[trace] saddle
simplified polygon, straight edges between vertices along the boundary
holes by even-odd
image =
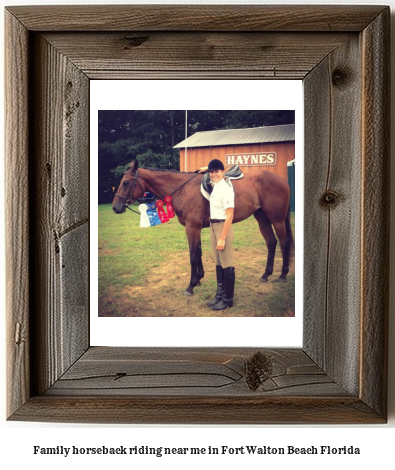
[[[238,165],[233,165],[229,170],[225,172],[225,181],[231,186],[230,180],[239,179],[243,178],[244,176]],[[201,189],[203,190],[210,195],[213,189],[213,186],[210,179],[210,175],[207,171],[202,178]]]

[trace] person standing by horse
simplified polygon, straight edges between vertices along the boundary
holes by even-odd
[[[201,168],[200,172],[208,171],[210,175],[211,183],[214,187],[210,195],[202,188],[202,194],[210,201],[210,242],[216,265],[217,291],[215,297],[206,304],[213,310],[221,310],[233,307],[233,302],[235,282],[235,270],[233,260],[233,245],[234,234],[232,224],[234,213],[234,201],[235,199],[233,187],[230,181],[225,178],[225,169],[223,164],[218,158],[210,161],[208,167]]]

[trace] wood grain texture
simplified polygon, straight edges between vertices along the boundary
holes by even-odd
[[[361,272],[363,283],[361,302],[361,377],[360,396],[367,403],[384,414],[387,410],[386,392],[387,388],[387,370],[389,291],[389,235],[390,199],[390,113],[389,104],[391,100],[390,87],[390,42],[387,34],[389,30],[390,16],[388,9],[366,28],[362,34],[363,48],[363,65],[365,72],[363,77],[362,156],[362,182],[364,190],[362,201],[362,236],[361,246],[363,257]]]
[[[89,102],[86,98],[89,92],[89,83],[86,77],[63,55],[57,51],[41,37],[37,37],[32,43],[33,54],[36,60],[31,82],[33,93],[32,120],[31,129],[35,137],[32,149],[35,165],[31,172],[34,180],[34,191],[32,197],[32,206],[34,210],[34,218],[31,224],[36,235],[32,244],[32,259],[34,319],[32,334],[36,345],[33,365],[37,373],[34,383],[35,393],[42,393],[81,356],[89,344],[89,277],[88,273],[89,245],[88,221],[89,217]]]
[[[170,397],[165,400],[159,397],[97,397],[88,396],[80,397],[70,395],[63,397],[33,397],[13,415],[12,419],[26,421],[93,423],[137,423],[156,424],[160,423],[181,424],[320,424],[378,424],[384,421],[357,397],[276,397],[264,399],[249,398],[239,399],[224,397]]]
[[[334,192],[337,200],[326,205],[330,218],[330,225],[328,235],[327,288],[327,326],[326,330],[327,362],[326,372],[340,385],[353,394],[357,394],[359,386],[358,375],[360,347],[359,343],[360,325],[360,294],[363,281],[360,277],[360,270],[362,253],[360,249],[361,205],[361,140],[361,112],[360,101],[361,79],[364,72],[361,66],[359,50],[359,39],[355,37],[346,47],[339,48],[330,55],[329,66],[331,81],[331,152],[328,166],[326,191]]]
[[[335,381],[352,393],[358,393],[360,292],[362,283],[360,278],[361,252],[359,248],[361,184],[360,159],[360,126],[361,116],[359,95],[362,72],[359,56],[359,37],[355,36],[326,57],[305,80],[305,92],[310,98],[306,104],[306,119],[305,138],[306,144],[305,161],[308,166],[305,181],[305,252],[315,254],[305,258],[305,337],[311,339],[319,337],[320,341],[306,344],[307,350]],[[318,310],[324,312],[321,316],[313,313]],[[325,200],[333,196],[332,204]]]
[[[304,325],[304,346],[306,351],[317,363],[322,368],[326,368],[326,339],[325,334],[327,323],[327,264],[329,220],[330,213],[321,205],[320,200],[327,188],[327,181],[329,157],[331,152],[331,140],[330,129],[331,123],[330,76],[329,57],[325,57],[319,66],[312,70],[304,81],[304,91],[306,98],[312,95],[313,99],[306,99],[304,108],[305,118],[305,162],[304,187],[305,197],[304,244],[308,251],[309,255],[304,257],[304,270],[306,274],[304,280],[304,312],[311,312],[303,317]],[[314,282],[309,281],[314,278]]]
[[[386,421],[386,373],[388,294],[388,217],[384,217],[389,192],[389,100],[389,72],[388,67],[389,9],[384,7],[171,7],[11,7],[7,13],[7,200],[21,200],[28,186],[31,204],[16,213],[8,207],[7,218],[8,417],[15,420],[127,423],[381,423]],[[280,70],[282,78],[304,78],[306,110],[305,117],[305,284],[304,343],[302,350],[211,349],[89,348],[88,201],[89,169],[89,79],[222,78],[270,79]]]
[[[115,395],[142,396],[173,396],[252,397],[248,379],[249,370],[248,366],[253,353],[250,349],[182,349],[175,350],[163,349],[110,348],[93,347],[75,365],[71,367],[45,395],[51,396],[60,395],[83,395],[87,393],[97,396],[107,394],[110,388]],[[259,352],[265,357],[264,367],[257,367],[263,377],[260,384],[253,390],[257,396],[282,396],[286,390],[289,396],[304,396],[312,390],[315,395],[320,396],[336,395],[344,397],[344,390],[340,387],[301,350],[286,349],[282,350],[263,350]]]
[[[145,31],[136,33],[114,33],[88,34],[76,33],[64,35],[59,33],[48,33],[43,36],[57,50],[67,57],[91,79],[105,78],[110,75],[112,79],[165,79],[199,79],[220,79],[262,78],[267,79],[302,79],[327,55],[347,41],[348,33],[327,34],[301,33],[296,34],[286,33],[221,33],[193,32],[163,33]]]
[[[7,413],[12,413],[28,400],[30,393],[29,323],[30,287],[29,262],[29,202],[28,195],[29,187],[28,144],[29,140],[28,119],[29,84],[28,79],[28,32],[10,13],[5,12],[5,34],[6,44],[5,67],[6,76],[5,101],[5,119],[6,123],[5,134],[5,161],[7,170],[5,183],[6,245],[6,265],[7,351]],[[13,80],[16,75],[20,80]]]
[[[304,5],[258,6],[235,6],[182,5],[148,6],[108,5],[98,6],[67,5],[63,6],[54,6],[8,7],[9,11],[16,16],[31,31],[64,31],[66,26],[68,31],[139,31],[143,30],[166,31],[329,31],[362,31],[384,8],[380,6],[362,6],[357,9],[353,6],[308,6]]]

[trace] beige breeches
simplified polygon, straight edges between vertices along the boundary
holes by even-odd
[[[233,227],[231,226],[225,241],[225,246],[224,250],[217,250],[217,241],[220,237],[222,233],[224,222],[218,223],[210,223],[210,239],[212,251],[215,259],[216,265],[221,266],[225,269],[226,268],[234,266],[233,261],[233,248],[232,248],[234,237]]]

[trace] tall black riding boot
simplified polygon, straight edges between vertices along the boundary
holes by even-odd
[[[222,266],[220,266],[216,265],[217,290],[215,297],[210,301],[205,304],[210,307],[216,304],[221,300],[224,293],[224,275]]]
[[[216,310],[220,310],[233,307],[233,302],[235,282],[235,267],[229,267],[224,269],[224,277],[225,291],[222,297],[221,301],[210,307],[211,309]]]

